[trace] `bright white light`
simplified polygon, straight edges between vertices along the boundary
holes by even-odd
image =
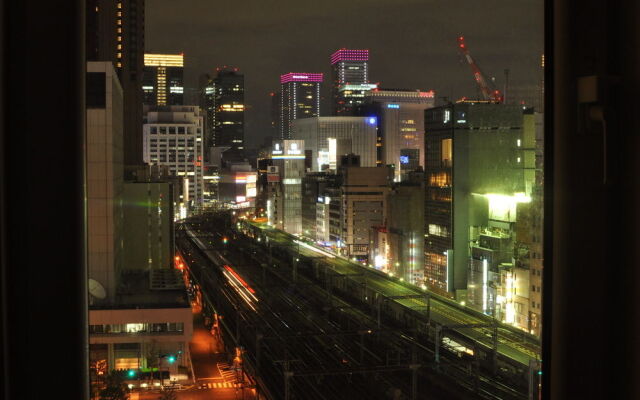
[[[222,271],[235,291],[242,297],[245,302],[252,310],[257,311],[253,305],[253,300],[258,301],[257,297],[252,293],[232,274],[227,271]]]
[[[301,246],[313,251],[326,256],[330,258],[335,258],[335,256],[330,253],[323,250],[317,248],[306,243],[301,241],[295,240],[294,243],[296,243],[300,245]]]
[[[385,267],[387,264],[387,260],[384,256],[380,255],[376,255],[374,259],[374,264],[377,269],[379,269]]]
[[[483,259],[483,312],[485,313],[487,312],[488,290],[487,281],[488,283],[488,264],[486,259]]]

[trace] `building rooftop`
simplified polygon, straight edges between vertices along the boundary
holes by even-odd
[[[119,287],[116,293],[116,301],[113,303],[104,303],[96,302],[88,307],[93,310],[110,309],[147,309],[170,308],[188,308],[190,305],[182,277],[179,271],[174,269],[158,269],[147,271],[127,270],[122,273]]]

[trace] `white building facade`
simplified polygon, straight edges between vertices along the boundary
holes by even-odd
[[[364,167],[376,167],[376,143],[377,117],[316,117],[294,120],[292,124],[293,138],[299,140],[304,140],[306,150],[311,151],[312,171],[321,171],[324,165],[330,165],[332,160],[336,160],[342,155],[349,153],[353,153],[360,156],[360,165]],[[330,139],[347,139],[335,142],[343,144],[343,146],[330,146]],[[343,154],[337,154],[338,147],[342,149]]]
[[[301,140],[284,140],[280,141],[276,141],[272,150],[272,155],[273,163],[279,174],[279,184],[277,189],[273,192],[268,204],[268,208],[279,203],[275,210],[281,210],[280,214],[272,224],[275,225],[289,233],[298,235],[302,233],[302,179],[305,173],[305,143]],[[275,215],[270,208],[267,215]]]
[[[380,118],[378,135],[380,139],[379,144],[382,148],[380,160],[383,165],[394,165],[394,180],[397,182],[402,180],[403,171],[406,179],[406,173],[420,166],[424,167],[425,163],[424,132],[424,110],[434,106],[435,94],[432,90],[427,92],[404,90],[373,90],[366,93],[365,100],[375,105]]]
[[[160,165],[167,166],[172,175],[183,177],[187,189],[184,193],[182,201],[192,208],[199,208],[204,202],[203,165],[203,153],[204,149],[203,138],[203,116],[198,106],[179,106],[153,107],[145,106],[143,123],[143,162],[153,165]]]

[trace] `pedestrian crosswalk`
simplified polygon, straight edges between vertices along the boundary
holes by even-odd
[[[236,373],[229,364],[225,363],[218,362],[217,365],[219,372],[223,379],[227,380],[231,380],[236,378]]]
[[[228,388],[233,388],[240,387],[240,384],[238,384],[230,382],[209,382],[207,383],[201,383],[199,386],[200,389],[209,389]]]

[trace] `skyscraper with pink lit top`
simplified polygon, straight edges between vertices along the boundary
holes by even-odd
[[[281,139],[291,139],[291,122],[296,119],[315,117],[320,116],[320,90],[323,79],[323,73],[295,73],[291,72],[280,76],[281,88],[280,127],[280,133]]]
[[[330,57],[332,68],[332,96],[333,100],[332,111],[333,115],[342,116],[349,116],[354,107],[363,103],[366,90],[376,89],[377,85],[369,83],[369,71],[368,67],[369,53],[368,49],[359,50],[342,48],[334,52]]]

